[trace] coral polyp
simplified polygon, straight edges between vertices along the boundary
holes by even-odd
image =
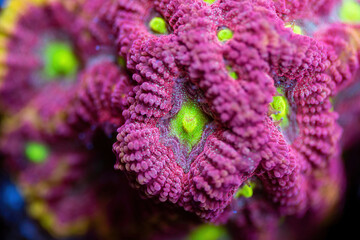
[[[229,29],[228,28],[224,28],[220,30],[217,34],[218,39],[223,42],[224,41],[230,40],[233,36],[233,32]]]
[[[285,127],[288,125],[289,121],[288,117],[289,113],[289,104],[285,96],[275,96],[274,95],[273,100],[270,105],[275,111],[275,113],[271,114],[271,116],[274,120],[282,122],[279,124],[283,127]],[[280,93],[281,95],[281,89],[280,91],[278,90]]]
[[[360,3],[357,2],[353,0],[346,0],[345,2],[344,0],[340,10],[340,19],[346,22],[360,22]]]
[[[158,17],[154,17],[149,23],[150,29],[157,33],[163,34],[167,33],[166,24],[165,20],[162,18]]]
[[[49,154],[49,151],[46,145],[36,142],[30,142],[26,144],[25,151],[27,158],[31,161],[36,163],[40,163],[44,162],[47,158]]]
[[[78,61],[73,51],[72,47],[65,43],[57,42],[54,42],[47,44],[44,50],[44,65],[43,69],[46,79],[54,79],[60,77],[70,77],[77,73],[78,65]]]
[[[198,143],[202,136],[204,127],[207,122],[207,117],[197,105],[189,100],[182,105],[180,110],[177,114],[172,120],[170,124],[171,124],[172,133],[182,142],[187,145],[191,147]]]
[[[8,6],[2,11],[0,17],[2,26],[0,31],[2,35],[1,48],[1,83],[0,87],[2,107],[6,110],[15,111],[19,109],[45,86],[54,80],[61,84],[72,88],[76,83],[76,79],[81,69],[96,55],[111,53],[110,40],[106,31],[100,24],[94,25],[91,20],[86,19],[88,14],[92,11],[90,4],[83,5],[78,1],[54,1],[46,0],[42,1],[32,0],[21,1],[15,0],[9,2]],[[95,48],[99,45],[104,47],[100,54]]]

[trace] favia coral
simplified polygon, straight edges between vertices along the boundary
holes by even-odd
[[[194,225],[201,221],[221,224],[225,227],[202,226],[197,230],[210,229],[223,236],[226,227],[235,239],[276,239],[290,234],[282,232],[284,226],[294,232],[288,238],[294,238],[306,228],[312,228],[332,213],[343,193],[344,181],[340,152],[341,129],[337,123],[338,109],[342,115],[341,124],[352,118],[345,111],[358,112],[356,91],[359,77],[360,29],[357,23],[329,23],[335,20],[356,21],[358,17],[354,1],[348,0],[336,11],[333,6],[340,6],[339,1],[228,0],[86,0],[12,0],[0,14],[0,96],[1,120],[0,151],[6,170],[12,173],[28,204],[28,213],[54,236],[94,235],[100,239],[158,239],[184,235]]]
[[[282,214],[303,214],[311,204],[311,198],[308,193],[311,173],[316,169],[326,167],[337,151],[340,130],[336,122],[337,114],[332,112],[329,98],[336,88],[336,81],[329,72],[331,55],[327,54],[327,45],[322,41],[293,33],[285,27],[285,22],[278,17],[273,1],[242,1],[224,0],[210,4],[199,1],[131,1],[112,1],[105,7],[108,20],[116,31],[119,52],[127,61],[127,68],[134,73],[132,77],[136,84],[128,98],[128,107],[124,112],[125,124],[119,128],[114,150],[117,156],[116,168],[125,172],[136,187],[148,196],[175,203],[205,219],[214,221],[232,200],[235,192],[245,180],[254,175],[260,179],[269,198]],[[270,104],[273,96],[280,94],[287,99],[280,108],[288,110],[288,126],[278,127],[279,122],[269,116],[277,112]],[[162,17],[166,23],[166,34],[160,34],[149,24],[154,17]],[[201,128],[201,138],[195,138],[195,130]],[[275,88],[281,89],[280,93],[276,93]]]

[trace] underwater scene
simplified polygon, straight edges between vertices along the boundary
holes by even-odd
[[[356,237],[360,207],[360,0],[0,0],[0,239],[9,240],[285,240],[339,239],[347,235]]]

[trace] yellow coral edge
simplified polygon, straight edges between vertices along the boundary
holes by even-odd
[[[28,214],[33,218],[39,221],[40,225],[46,229],[52,236],[57,237],[67,237],[79,235],[82,235],[86,233],[89,227],[90,223],[90,219],[84,217],[80,217],[72,222],[67,223],[59,222],[55,214],[51,210],[45,201],[38,199],[33,199],[28,205],[27,210]]]
[[[8,43],[9,39],[8,35],[12,35],[15,30],[15,27],[18,20],[27,9],[32,6],[42,6],[56,0],[9,0],[7,6],[1,11],[0,16],[0,87],[7,72],[6,64],[7,50]]]

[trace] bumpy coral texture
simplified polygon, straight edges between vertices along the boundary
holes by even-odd
[[[295,0],[273,0],[276,11],[279,16],[286,21],[290,21],[294,20],[307,18],[309,19],[316,20],[316,18],[322,17],[328,15],[339,2],[342,2],[339,0],[319,0],[321,1],[313,0],[307,0],[301,1]]]
[[[284,27],[285,23],[277,15],[274,3],[267,1],[240,1],[224,0],[211,5],[198,1],[131,1],[112,1],[106,8],[107,17],[117,32],[117,42],[120,54],[127,59],[127,68],[133,72],[133,80],[137,83],[128,99],[129,108],[123,112],[126,122],[118,130],[119,134],[113,148],[118,158],[115,167],[125,172],[136,186],[148,196],[175,203],[205,219],[214,221],[231,201],[236,190],[250,176],[256,175],[261,179],[265,192],[282,214],[302,214],[311,204],[310,176],[314,168],[325,168],[336,152],[340,131],[335,121],[337,116],[331,109],[329,98],[336,87],[335,81],[328,72],[330,64],[327,46],[323,42],[293,33]],[[204,147],[191,161],[190,171],[186,171],[180,166],[174,148],[164,145],[160,127],[163,120],[173,116],[178,110],[173,105],[179,101],[176,87],[179,79],[197,89],[196,97],[192,96],[212,118],[215,125],[212,132],[204,140]],[[291,141],[276,125],[268,115],[269,104],[277,86],[282,87],[295,117],[292,123],[295,129],[294,137]],[[170,31],[168,35],[154,35],[147,26],[148,19],[157,14],[164,16]],[[223,27],[233,30],[233,38],[223,43],[217,41],[216,32]],[[227,69],[229,65],[240,77],[236,81],[228,75]]]
[[[75,129],[80,132],[95,126],[101,126],[110,135],[119,126],[123,124],[122,110],[124,109],[126,102],[126,97],[131,88],[126,72],[110,61],[106,60],[98,63],[90,67],[83,72],[80,78],[80,84],[77,98],[74,99],[71,109],[69,111],[68,123],[70,128]]]
[[[359,86],[360,39],[360,24],[332,24],[323,29],[319,30],[315,36],[325,42],[329,47],[329,59],[331,62],[331,66],[329,69],[329,73],[335,81],[336,88],[333,100],[334,104],[334,109],[339,115],[339,122],[344,130],[341,142],[344,147],[349,147],[358,140],[358,127],[359,106],[358,102],[359,98],[358,92]]]

